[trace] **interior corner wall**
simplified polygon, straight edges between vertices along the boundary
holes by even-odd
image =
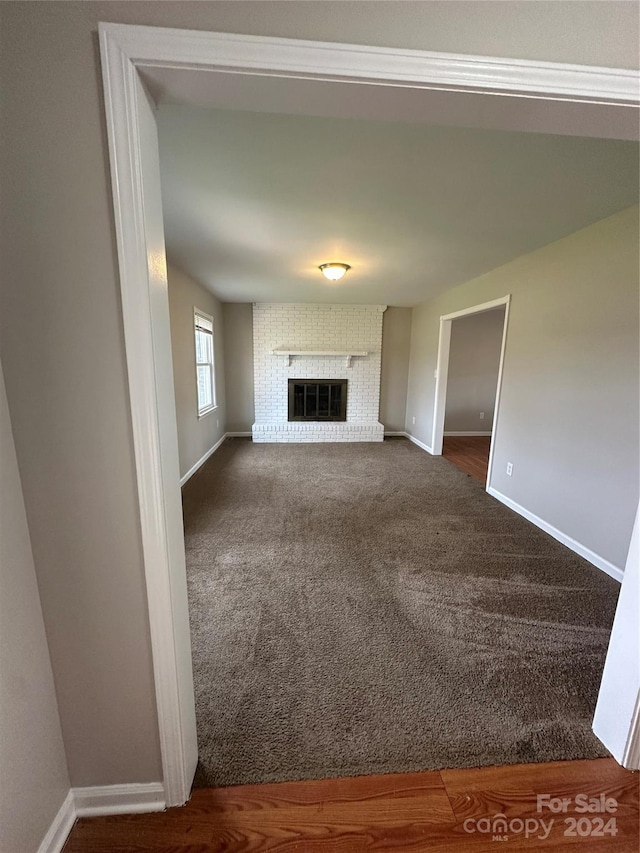
[[[224,333],[224,362],[226,397],[226,411],[227,415],[226,428],[228,432],[244,432],[250,435],[255,418],[254,403],[253,359],[253,316],[251,303],[223,303]]]
[[[634,206],[451,290],[413,309],[407,416],[407,431],[426,444],[431,445],[436,365],[440,317],[512,293],[509,316],[499,415],[494,436],[494,471],[492,485],[499,492],[619,568],[624,568],[638,499],[639,419],[638,321],[639,311],[638,206]],[[513,477],[506,476],[506,462],[513,462]]]
[[[405,428],[408,372],[409,368],[411,324],[411,308],[388,307],[383,315],[380,406],[379,418],[386,432],[403,432]]]
[[[225,395],[224,343],[223,310],[217,298],[202,286],[170,263],[167,272],[171,335],[180,471],[181,478],[185,476],[211,449],[225,435],[226,410]],[[216,398],[217,408],[202,417],[198,417],[194,327],[194,312],[196,308],[213,317],[214,357]]]
[[[0,482],[2,486],[0,509],[0,764],[2,771],[0,790],[0,849],[9,853],[36,851],[69,791],[70,785],[49,655],[21,487],[3,378],[0,368]]]
[[[452,321],[445,410],[444,432],[492,432],[504,322],[505,308],[501,308],[461,317]]]

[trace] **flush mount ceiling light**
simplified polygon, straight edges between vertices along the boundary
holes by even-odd
[[[339,263],[334,262],[330,263],[325,263],[319,266],[319,268],[327,280],[336,281],[342,278],[351,267],[345,263]]]

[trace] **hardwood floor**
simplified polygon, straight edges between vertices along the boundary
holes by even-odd
[[[445,853],[496,851],[496,843],[508,841],[508,851],[562,850],[575,849],[577,853],[604,851],[638,853],[638,774],[621,769],[611,758],[586,761],[562,762],[312,781],[195,790],[188,805],[161,813],[78,819],[63,853],[240,853],[364,853],[368,851],[427,851]],[[565,798],[566,812],[538,811],[537,795]],[[579,811],[582,802],[578,795],[586,795],[592,808],[605,802],[609,812]],[[504,823],[491,826],[497,814]]]
[[[445,436],[443,440],[443,456],[463,471],[479,480],[486,485],[491,436]]]

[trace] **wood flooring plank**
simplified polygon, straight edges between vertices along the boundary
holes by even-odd
[[[638,780],[638,774],[623,768],[612,758],[596,758],[598,759],[509,765],[487,767],[441,770],[440,775],[447,791],[451,796],[461,791],[484,790],[507,783],[512,788],[529,792],[541,789],[546,784],[556,787],[588,785],[626,783],[630,780]]]
[[[404,851],[408,853],[493,853],[501,844],[477,821],[503,814],[508,822],[517,820],[508,833],[508,851],[552,851],[573,850],[580,853],[638,853],[638,775],[620,768],[611,758],[591,761],[561,762],[361,777],[196,790],[188,805],[161,813],[82,819],[76,823],[63,853],[301,853],[367,853],[371,851]],[[616,835],[603,837],[566,835],[565,814],[538,813],[536,797],[539,792],[574,799],[578,793],[616,797]],[[533,824],[542,817],[546,824]]]
[[[82,826],[73,830],[82,846],[65,848],[65,853],[78,850],[84,853],[190,853],[290,853],[347,853],[365,853],[369,851],[429,851],[433,853],[486,853],[500,849],[492,835],[466,832],[462,826],[427,825],[416,823],[399,827],[372,826],[363,831],[346,827],[306,827],[301,831],[297,826],[281,826],[277,834],[261,831],[243,832],[221,825],[207,839],[197,838],[187,831],[180,840],[160,832],[110,835],[100,834],[92,837],[82,833]],[[551,851],[574,850],[578,853],[638,853],[637,830],[606,839],[574,837],[567,837],[557,828],[545,838],[510,833],[507,850],[526,851]]]
[[[454,815],[438,772],[368,777],[197,790],[186,807],[158,814],[89,819],[78,823],[64,852],[120,850],[141,851],[165,849],[185,853],[203,844],[207,850],[253,851],[406,849],[422,851],[427,827],[440,824],[453,825]]]
[[[518,829],[521,821],[531,828],[532,837],[525,838],[522,831],[509,832],[509,849],[536,849],[564,849],[580,843],[580,850],[591,851],[601,850],[638,852],[639,819],[639,775],[624,770],[612,758],[595,760],[442,771],[441,775],[457,820],[456,831],[477,827],[480,820],[493,819],[498,815],[504,815],[510,828],[514,820]],[[593,798],[615,799],[611,812],[583,812],[581,803],[575,799],[578,795]],[[554,810],[538,802],[538,794],[554,797]],[[610,834],[585,836],[579,832],[597,833],[608,826]],[[477,843],[483,845],[480,837]]]
[[[361,801],[390,797],[394,798],[427,795],[430,790],[444,790],[444,785],[439,771],[398,774],[390,774],[262,784],[200,789],[194,790],[190,803],[210,811],[289,806],[293,804],[304,805],[320,804],[328,801],[337,802]]]
[[[461,470],[479,480],[484,485],[486,484],[491,438],[486,436],[445,436],[443,440],[443,456]]]
[[[94,852],[106,850],[188,850],[194,845],[207,845],[207,850],[260,851],[299,849],[373,849],[427,849],[423,844],[429,828],[453,824],[454,818],[446,793],[441,788],[435,795],[388,798],[372,801],[255,809],[242,809],[214,814],[194,813],[190,803],[176,820],[171,809],[165,816],[129,816],[118,820],[116,838],[113,818],[84,820],[74,830],[74,837],[64,853],[88,850]]]

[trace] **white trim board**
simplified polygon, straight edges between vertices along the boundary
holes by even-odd
[[[180,480],[180,487],[184,486],[187,482],[222,444],[226,439],[226,438],[237,434],[232,434],[224,433],[222,437],[182,476]]]
[[[640,597],[640,504],[635,519],[621,587],[619,595],[592,726],[594,732],[617,761],[627,769],[640,770],[640,612],[638,608]]]
[[[92,816],[143,813],[163,811],[166,807],[163,783],[128,784],[77,788],[71,788],[38,848],[38,853],[61,853],[77,818]]]
[[[117,35],[99,27],[106,122],[111,168],[111,175],[132,428],[151,647],[164,789],[168,805],[180,805],[187,801],[197,761],[197,743],[189,629],[183,525],[180,497],[177,430],[171,354],[157,131],[153,111],[134,60],[123,48],[123,30]],[[128,30],[131,48],[138,42],[133,30]]]
[[[180,67],[230,69],[243,73],[317,76],[321,74],[330,79],[375,83],[389,81],[407,86],[455,91],[467,91],[576,102],[619,104],[631,107],[638,106],[638,74],[635,70],[540,61],[314,41],[109,23],[99,23],[100,32],[107,32],[115,40],[126,57],[143,66],[176,64]]]
[[[483,436],[487,437],[492,435],[492,431],[444,431],[443,436],[460,437],[479,437]]]
[[[622,582],[624,571],[555,527],[492,487],[488,487],[486,492],[509,508],[523,517],[586,560],[619,582]]]
[[[164,788],[162,783],[134,783],[128,784],[72,788],[76,817],[90,816],[156,812],[164,810],[166,806]]]
[[[475,314],[484,313],[491,310],[502,307],[510,302],[510,293],[501,297],[456,311],[445,315],[441,315],[440,320],[447,321],[457,319]]]
[[[74,825],[77,816],[75,810],[73,793],[70,789],[38,848],[38,853],[61,853],[68,837]]]
[[[432,449],[428,446],[413,436],[409,433],[405,433],[406,437],[413,443],[431,455],[433,455]]]
[[[632,770],[640,770],[640,692],[638,692],[630,728],[631,733],[628,739],[621,764],[625,767]]]
[[[226,433],[226,437],[230,438],[241,437],[252,437],[252,431],[231,431]]]

